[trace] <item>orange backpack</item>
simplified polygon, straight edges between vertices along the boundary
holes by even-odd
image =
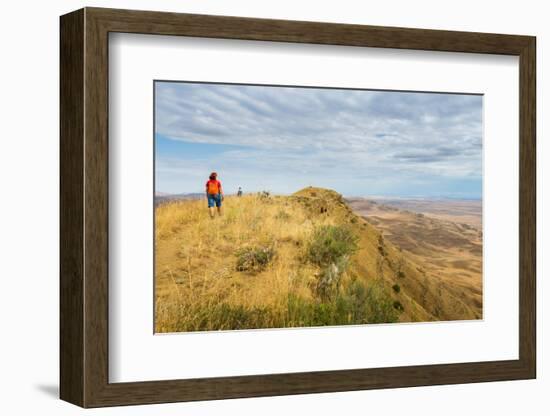
[[[220,192],[220,182],[217,180],[209,180],[207,183],[207,190],[208,194],[219,194]]]

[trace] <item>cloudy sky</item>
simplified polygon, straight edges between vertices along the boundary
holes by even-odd
[[[275,193],[288,194],[310,185],[333,189],[347,196],[365,196],[369,195],[480,198],[482,190],[482,97],[477,95],[440,94],[378,91],[167,82],[155,82],[155,133],[156,191],[174,193],[202,192],[209,172],[217,171],[226,193],[234,193],[240,185],[245,192],[268,190]]]

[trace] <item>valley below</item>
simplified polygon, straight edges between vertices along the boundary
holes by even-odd
[[[482,317],[482,205],[480,200],[421,199],[347,198],[347,203],[357,215],[361,216],[383,233],[384,237],[402,250],[422,268],[431,280],[438,281],[460,294],[475,309],[478,316]]]

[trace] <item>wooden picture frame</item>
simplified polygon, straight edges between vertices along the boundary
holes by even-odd
[[[92,407],[345,391],[386,388],[526,379],[536,378],[536,151],[535,147],[536,111],[535,66],[536,41],[534,37],[524,36],[323,23],[93,8],[86,8],[62,16],[60,20],[61,111],[60,198],[60,398],[83,407]],[[518,56],[520,69],[519,114],[520,125],[519,134],[520,179],[519,186],[519,360],[514,360],[297,373],[122,383],[110,383],[108,377],[108,222],[108,36],[110,32],[287,42],[509,55]]]

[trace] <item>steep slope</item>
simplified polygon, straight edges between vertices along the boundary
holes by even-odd
[[[409,250],[403,250],[398,238],[394,239],[398,245],[392,243],[392,238],[384,236],[384,229],[379,228],[355,213],[339,194],[332,191],[313,188],[307,188],[294,195],[309,198],[311,206],[326,204],[330,208],[323,214],[341,223],[350,223],[356,226],[356,231],[360,238],[359,250],[354,257],[351,270],[367,281],[382,276],[389,286],[399,285],[399,294],[393,293],[393,297],[403,304],[404,308],[399,320],[403,322],[415,321],[477,319],[481,317],[481,306],[477,291],[472,297],[469,292],[470,286],[464,285],[460,276],[455,275],[451,277],[432,265],[422,261]],[[441,229],[441,220],[434,226],[430,219],[411,213],[406,218],[407,224],[400,224],[403,228],[412,227],[412,233],[423,233],[433,234]],[[459,236],[448,232],[443,234],[437,234],[439,247],[455,245]],[[439,252],[439,257],[434,256],[436,261],[447,253]],[[435,255],[434,246],[430,245],[430,254]],[[313,218],[317,213],[315,209],[309,212]],[[479,250],[478,244],[471,250]],[[424,220],[419,225],[417,220]]]
[[[340,195],[333,191],[319,188],[306,188],[290,196],[251,195],[225,198],[223,217],[209,219],[204,201],[179,201],[156,207],[155,287],[156,291],[156,328],[157,332],[330,325],[460,319],[474,319],[477,313],[462,301],[459,294],[448,283],[428,273],[414,261],[414,257],[401,250],[385,238],[380,230],[353,212]]]
[[[351,208],[382,232],[386,238],[404,251],[409,259],[421,267],[430,281],[440,284],[451,292],[471,309],[476,317],[482,317],[482,240],[480,208],[477,201],[435,201],[431,204],[427,201],[416,201],[400,200],[397,208],[384,203],[357,198],[347,201]],[[422,209],[422,212],[413,212],[401,208],[401,206],[411,206],[415,209]],[[474,208],[480,210],[476,217],[473,212]]]

